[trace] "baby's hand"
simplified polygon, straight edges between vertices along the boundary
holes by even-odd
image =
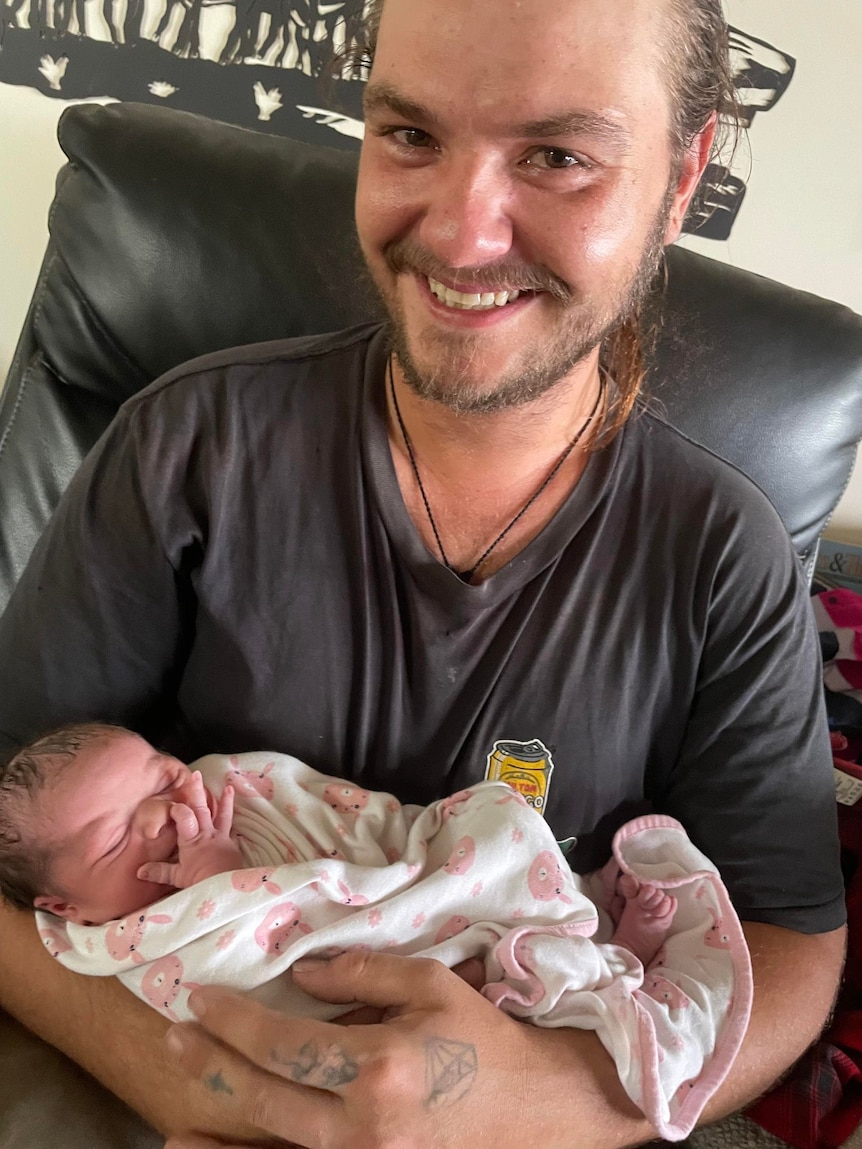
[[[177,888],[187,888],[209,877],[244,867],[245,863],[238,846],[230,838],[234,804],[234,788],[227,784],[217,804],[215,816],[211,817],[200,772],[196,770],[192,776],[192,792],[191,805],[176,803],[171,808],[171,816],[177,828],[178,862],[157,862],[144,864],[137,872],[138,879]]]

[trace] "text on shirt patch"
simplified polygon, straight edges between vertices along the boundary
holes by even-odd
[[[541,740],[535,739],[529,741],[507,740],[497,740],[488,756],[485,779],[506,782],[522,796],[536,811],[544,814],[554,765],[551,753]]]

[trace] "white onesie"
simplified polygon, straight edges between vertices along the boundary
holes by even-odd
[[[227,757],[211,755],[194,764],[215,795],[229,782],[237,789],[233,833],[250,868],[212,877],[107,926],[81,926],[38,912],[39,931],[50,953],[72,970],[93,975],[116,975],[133,992],[172,1020],[189,1020],[188,993],[201,983],[229,984],[284,1012],[331,1019],[346,1007],[315,1001],[283,975],[298,957],[366,948],[436,958],[449,967],[476,955],[486,963],[484,995],[508,1013],[541,1026],[593,1029],[610,1053],[626,1091],[666,1140],[684,1139],[731,1066],[747,1026],[752,990],[750,963],[741,927],[716,870],[673,819],[652,814],[622,826],[615,837],[611,862],[601,873],[582,878],[571,872],[544,819],[504,782],[485,782],[426,807],[403,806],[391,795],[366,791],[344,780],[326,777],[289,756],[255,753]],[[626,948],[608,943],[614,928],[607,897],[620,871],[670,890],[679,902],[669,935],[647,970]]]

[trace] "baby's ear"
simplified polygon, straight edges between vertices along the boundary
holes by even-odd
[[[64,919],[79,924],[83,924],[83,919],[77,907],[54,895],[39,895],[34,900],[34,908],[46,911]]]

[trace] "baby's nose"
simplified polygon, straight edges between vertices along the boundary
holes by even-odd
[[[158,838],[164,828],[172,822],[170,812],[173,799],[159,795],[150,798],[141,804],[138,811],[138,819],[144,837],[151,839]]]

